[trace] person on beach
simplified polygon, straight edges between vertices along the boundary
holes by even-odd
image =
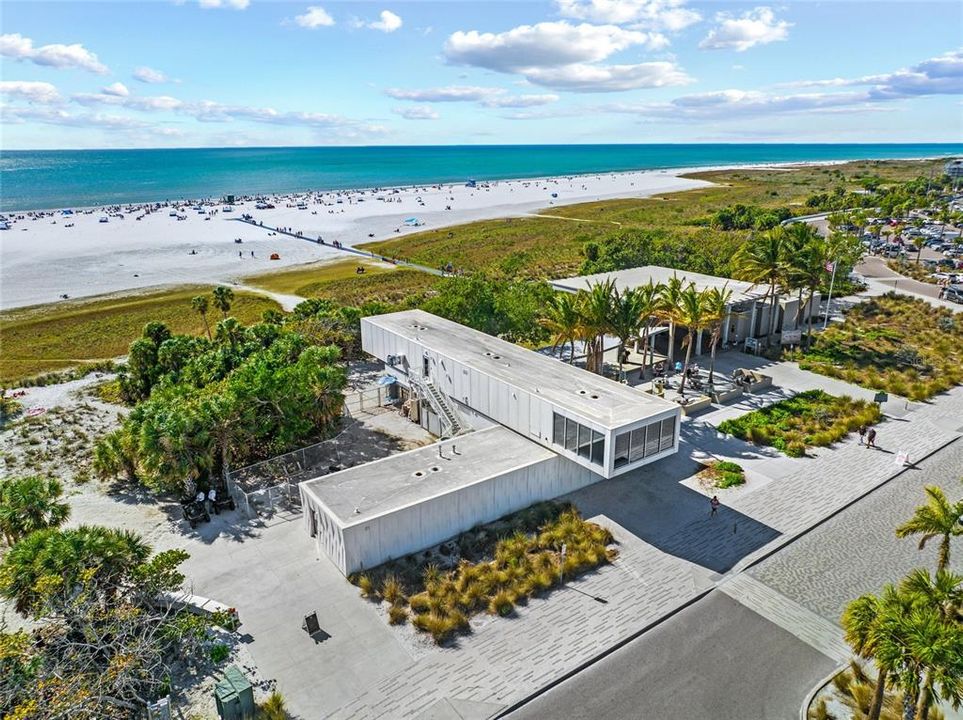
[[[720,502],[717,496],[715,494],[710,501],[710,518],[716,515],[720,506]]]
[[[866,447],[869,448],[871,447],[875,449],[877,447],[875,443],[876,436],[876,432],[874,428],[869,428],[867,435],[867,440]]]
[[[860,446],[864,443],[864,439],[867,431],[866,425],[861,425],[858,429],[859,441]]]

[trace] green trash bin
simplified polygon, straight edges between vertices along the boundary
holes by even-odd
[[[224,670],[224,678],[215,684],[215,698],[217,711],[221,720],[252,720],[255,715],[255,707],[253,689],[250,683],[236,666],[230,666]]]

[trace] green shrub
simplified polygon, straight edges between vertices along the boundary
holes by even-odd
[[[723,461],[715,462],[715,468],[720,471],[725,472],[731,472],[742,473],[744,469],[736,463],[729,461]]]
[[[209,649],[209,657],[212,663],[219,664],[225,660],[230,654],[230,649],[226,644],[220,643],[216,643]]]
[[[504,616],[510,615],[514,609],[514,601],[515,599],[511,593],[505,590],[501,590],[489,601],[488,610],[489,614]]]
[[[805,455],[806,449],[806,445],[802,442],[796,441],[788,444],[785,451],[788,456],[793,457],[801,457]]]
[[[408,617],[408,610],[404,606],[398,605],[393,605],[389,607],[388,614],[390,624],[395,625],[404,624]]]

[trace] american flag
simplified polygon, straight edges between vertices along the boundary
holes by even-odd
[[[831,273],[835,271],[836,263],[835,261],[829,261],[825,263],[825,267],[826,271]]]

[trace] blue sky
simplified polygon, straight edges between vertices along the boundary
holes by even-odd
[[[4,2],[0,48],[3,149],[183,146],[670,142],[959,142],[963,136],[963,5],[956,2],[799,2],[779,4],[645,0],[550,0],[543,2],[277,2],[266,0],[200,0],[132,2]]]

